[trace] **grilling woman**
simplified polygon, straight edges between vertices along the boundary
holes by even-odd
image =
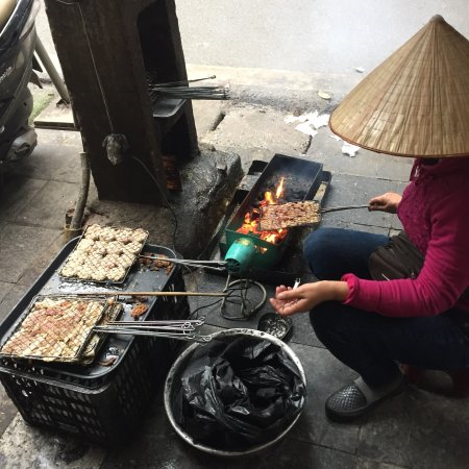
[[[332,114],[330,124],[332,130],[346,140],[375,151],[399,156],[416,157],[409,183],[402,195],[387,193],[369,200],[370,210],[397,213],[409,241],[409,255],[397,260],[405,266],[413,255],[421,256],[423,262],[412,274],[371,276],[369,263],[372,253],[389,242],[388,236],[341,229],[318,229],[307,238],[303,252],[318,281],[303,285],[294,290],[279,285],[271,302],[281,316],[310,311],[311,322],[318,337],[334,356],[358,373],[358,378],[332,394],[326,401],[326,413],[330,419],[340,422],[352,420],[364,414],[385,400],[402,392],[406,385],[401,366],[447,371],[462,394],[468,391],[469,375],[469,134],[469,110],[460,100],[469,100],[469,42],[437,15],[403,46],[358,85]],[[396,246],[391,244],[386,250],[381,252],[392,251]],[[431,47],[435,39],[440,47]]]

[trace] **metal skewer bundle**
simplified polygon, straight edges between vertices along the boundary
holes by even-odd
[[[150,80],[148,85],[150,91],[153,96],[161,96],[179,99],[192,99],[215,100],[226,100],[230,98],[229,94],[229,90],[227,87],[215,85],[213,86],[190,86],[190,83],[216,78],[215,74],[214,76],[191,80],[162,83],[154,83]]]
[[[197,329],[204,324],[204,318],[200,318],[193,320],[169,320],[136,322],[122,321],[115,321],[109,322],[104,325],[95,327],[93,331],[110,334],[119,334],[137,336],[145,336],[174,339],[204,343],[211,341],[211,336],[197,334]]]

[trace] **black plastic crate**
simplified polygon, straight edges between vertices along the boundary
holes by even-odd
[[[7,392],[26,422],[34,425],[62,431],[102,444],[114,444],[126,439],[137,430],[141,424],[149,404],[156,392],[162,385],[170,366],[181,343],[177,341],[159,338],[138,337],[132,344],[110,380],[99,380],[103,385],[92,389],[80,385],[80,379],[73,380],[68,377],[64,380],[51,378],[37,373],[29,373],[4,367],[0,368],[0,379]],[[188,318],[189,308],[187,302],[179,301],[177,305],[172,304],[165,308],[168,318]]]
[[[99,388],[91,390],[71,383],[25,373],[18,373],[8,370],[2,370],[1,379],[7,393],[18,409],[26,422],[35,426],[39,426],[61,431],[102,444],[110,445],[124,440],[136,432],[141,424],[150,402],[170,366],[173,356],[161,340],[152,344],[147,341],[135,341],[111,381]],[[158,358],[158,366],[155,366],[154,353]]]
[[[91,365],[82,366],[78,364],[52,363],[29,360],[14,360],[7,357],[0,358],[0,374],[4,368],[65,381],[92,389],[102,386],[107,380],[111,379],[120,362],[125,359],[125,355],[135,338],[130,336],[120,335],[110,335],[105,337],[105,341],[98,356]],[[0,325],[0,344],[4,341],[19,320],[34,296],[38,294],[44,295],[57,294],[73,294],[91,287],[85,283],[64,281],[57,273],[69,254],[74,248],[80,238],[76,238],[67,244]],[[112,285],[106,290],[119,292],[123,290],[132,291],[184,291],[185,289],[180,266],[174,266],[169,274],[163,270],[157,272],[149,271],[142,271],[135,267],[131,271],[125,285],[121,288],[116,288]],[[149,309],[141,319],[177,319],[184,318],[181,311],[187,309],[187,297],[150,297],[148,301]],[[119,349],[119,359],[111,366],[103,366],[99,364],[109,348]],[[175,252],[165,247],[153,245],[145,245],[145,251],[170,257],[177,257]],[[122,320],[130,320],[131,305],[125,305]],[[100,284],[97,288],[105,289]]]
[[[157,390],[162,387],[164,379],[181,345],[181,341],[159,338],[143,337],[127,338],[123,343],[125,350],[116,365],[107,370],[102,370],[98,367],[76,367],[58,364],[51,366],[25,361],[3,361],[0,365],[0,380],[25,421],[33,425],[61,431],[102,444],[111,445],[127,439],[139,429],[150,402]],[[183,319],[189,317],[189,306],[186,297],[158,297],[149,310],[146,319]],[[24,307],[47,283],[47,279],[59,264],[56,259],[0,326],[2,336],[12,326]],[[165,281],[161,291],[185,291],[181,269],[176,267]]]

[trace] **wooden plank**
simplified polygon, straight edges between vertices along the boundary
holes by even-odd
[[[66,4],[52,0],[46,0],[46,7],[52,34],[70,95],[77,122],[83,138],[85,149],[89,154],[93,175],[100,198],[136,202],[153,202],[161,204],[165,202],[165,175],[162,161],[164,141],[158,123],[153,119],[145,75],[145,62],[158,59],[156,64],[162,72],[171,74],[176,79],[185,79],[186,75],[174,5],[160,18],[154,15],[161,12],[161,1],[135,0],[120,1],[110,0],[92,0],[71,4]],[[122,134],[126,136],[130,147],[128,154],[139,159],[153,175],[158,184],[159,190],[139,163],[127,156],[120,165],[112,166],[102,145],[105,138],[111,134]],[[198,148],[192,110],[188,105],[181,118],[186,123],[179,139],[188,142],[182,151],[188,156]],[[146,18],[149,11],[153,13],[153,29],[156,45],[147,37],[144,49],[155,48],[159,53],[143,57],[139,31],[136,26],[138,19]],[[161,60],[172,57],[167,64]]]

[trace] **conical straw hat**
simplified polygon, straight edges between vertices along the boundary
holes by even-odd
[[[375,151],[401,156],[424,157],[434,157],[469,156],[469,41],[437,15],[413,37],[366,77],[350,93],[334,111],[330,119],[330,129],[347,142]]]

